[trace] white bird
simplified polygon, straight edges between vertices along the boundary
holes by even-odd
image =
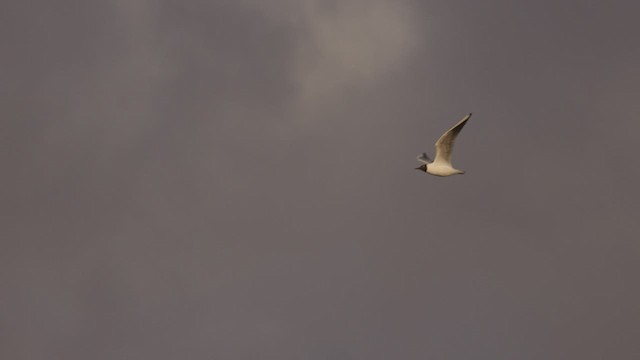
[[[451,159],[455,139],[471,116],[472,114],[470,113],[442,135],[435,144],[436,151],[435,160],[431,160],[426,153],[418,154],[417,161],[424,163],[420,166],[415,169],[420,170],[432,175],[444,177],[459,174],[464,174],[464,171],[456,169],[452,166]]]

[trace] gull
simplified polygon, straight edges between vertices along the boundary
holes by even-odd
[[[460,121],[441,136],[435,144],[436,151],[435,160],[431,160],[425,152],[417,156],[417,161],[424,163],[419,167],[415,168],[416,170],[420,170],[432,175],[444,177],[459,174],[464,174],[464,171],[456,169],[452,166],[451,159],[453,147],[456,138],[471,116],[473,114],[469,113]]]

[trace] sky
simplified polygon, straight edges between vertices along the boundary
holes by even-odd
[[[640,353],[640,242],[640,169],[636,157],[640,152],[640,48],[638,44],[640,3],[631,1],[381,0],[188,0],[6,1],[0,14],[0,162],[2,166],[0,250],[0,359],[285,359],[308,360],[393,359],[636,359]],[[417,153],[430,153],[439,135],[469,112],[474,114],[458,138],[453,161],[466,175],[438,178],[414,170]]]

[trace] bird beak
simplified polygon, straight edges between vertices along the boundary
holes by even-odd
[[[422,168],[419,167],[415,168],[415,170],[422,170],[420,169]]]

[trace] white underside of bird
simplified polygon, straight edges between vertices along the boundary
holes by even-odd
[[[453,168],[450,164],[442,163],[435,163],[435,162],[427,165],[427,170],[426,172],[432,175],[444,177],[459,174],[464,174],[464,171]]]
[[[464,174],[464,171],[454,168],[451,161],[453,146],[456,138],[472,114],[470,113],[442,135],[435,144],[436,152],[435,159],[431,160],[425,152],[417,156],[417,161],[424,163],[420,167],[416,168],[432,175],[444,177],[459,174]]]

